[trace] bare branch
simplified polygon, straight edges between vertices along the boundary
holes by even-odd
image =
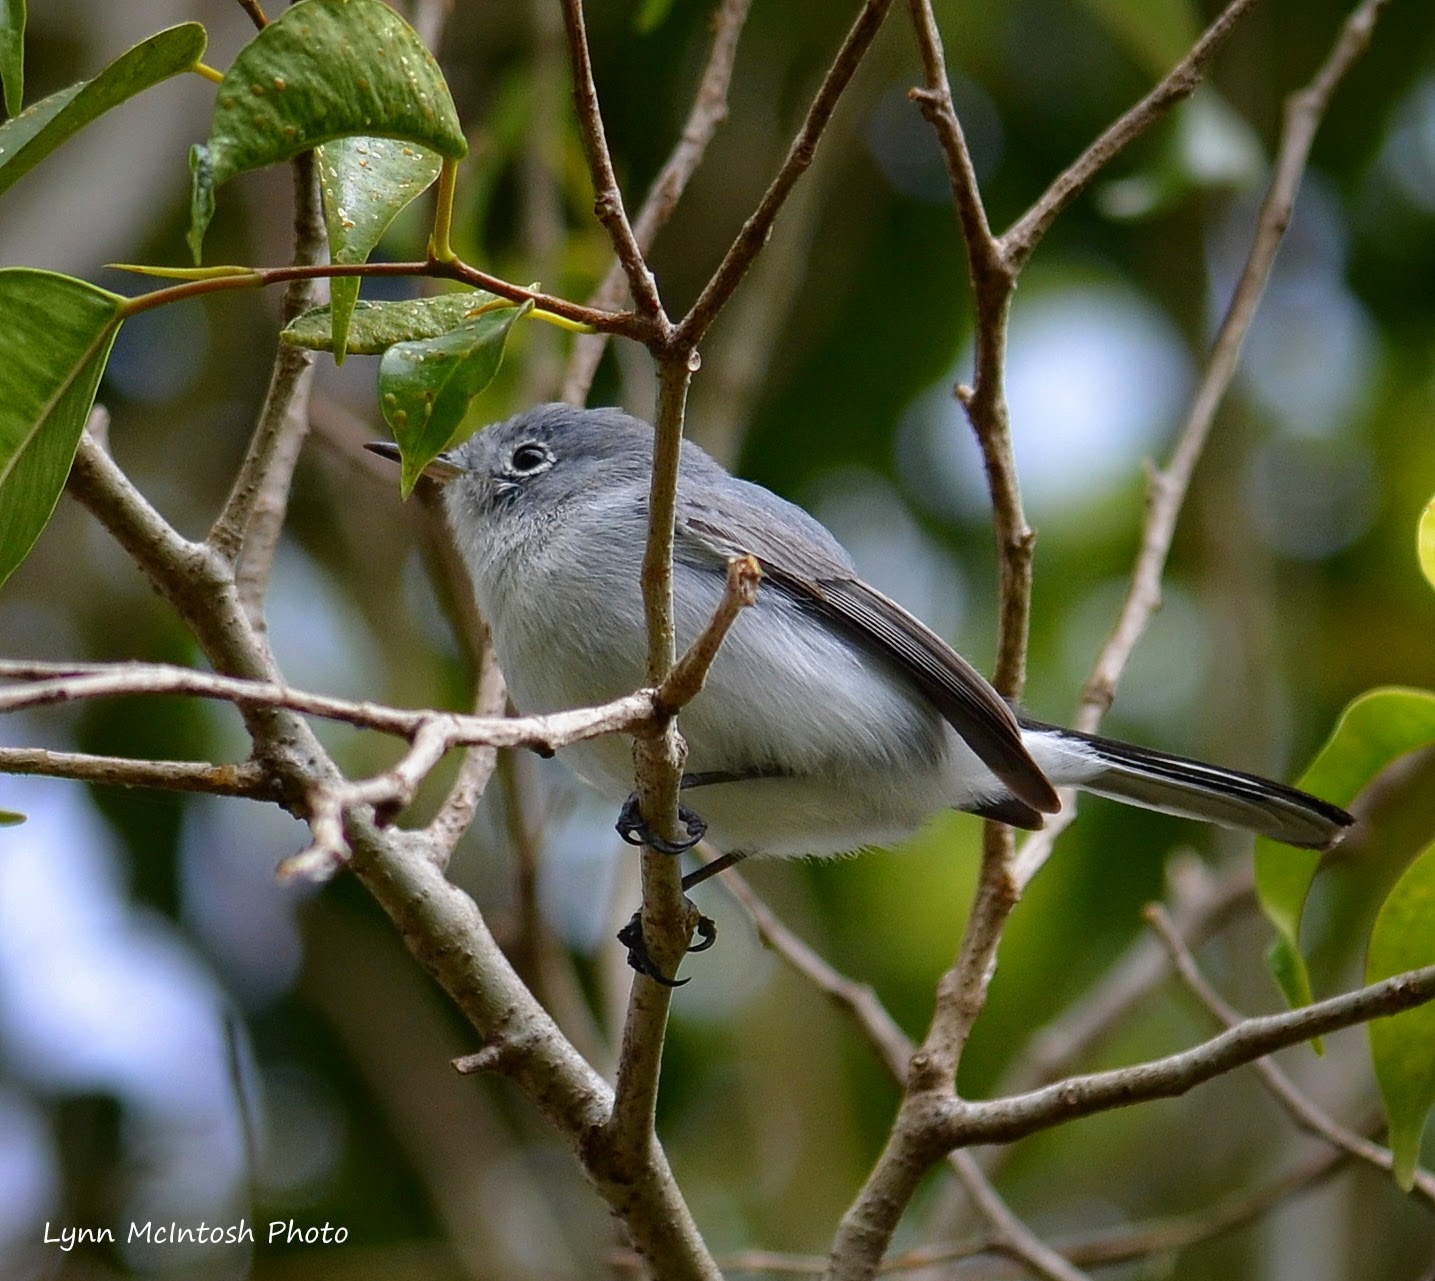
[[[1054,1237],[1050,1247],[1072,1265],[1090,1268],[1170,1256],[1246,1224],[1316,1184],[1349,1163],[1349,1156],[1339,1151],[1326,1148],[1287,1172],[1265,1183],[1233,1193],[1213,1205],[1191,1213]],[[883,1276],[930,1271],[945,1265],[975,1261],[1001,1253],[1004,1247],[996,1235],[987,1231],[950,1243],[912,1248],[883,1262],[878,1273]],[[725,1273],[789,1276],[817,1276],[825,1271],[829,1260],[823,1257],[754,1250],[720,1257],[718,1261]],[[1010,1264],[992,1258],[988,1264],[962,1268],[962,1278],[1009,1277],[1018,1275]],[[630,1252],[616,1252],[609,1257],[613,1264],[630,1270],[640,1268],[640,1260]]]
[[[484,717],[428,710],[403,710],[371,702],[346,700],[297,690],[280,684],[248,680],[162,664],[48,664],[17,660],[0,660],[0,677],[28,680],[28,684],[0,690],[0,713],[91,699],[137,695],[184,694],[231,702],[242,707],[278,708],[333,720],[410,739],[431,723],[443,724],[448,746],[524,747],[546,753],[599,734],[621,730],[634,731],[653,723],[656,716],[653,691],[640,691],[599,707],[534,717]]]
[[[708,672],[725,637],[741,612],[755,603],[762,572],[756,559],[751,554],[729,558],[724,592],[710,621],[668,673],[657,691],[656,702],[659,709],[679,709],[697,695],[703,687]]]
[[[263,29],[268,23],[268,19],[257,0],[237,0],[240,6],[251,19],[258,29]]]
[[[1252,1065],[1268,1090],[1298,1126],[1349,1155],[1387,1172],[1394,1168],[1391,1151],[1342,1126],[1313,1102],[1278,1065],[1263,1058]],[[1201,972],[1192,953],[1167,913],[1158,904],[1147,907],[1145,915],[1185,985],[1215,1019],[1226,1027],[1239,1026],[1243,1016],[1223,999]],[[1417,1169],[1413,1190],[1428,1208],[1435,1208],[1435,1176],[1423,1169]]]
[[[582,0],[563,0],[563,13],[574,77],[574,97],[580,131],[595,191],[595,214],[608,232],[639,312],[664,338],[669,327],[654,278],[627,217],[607,143],[595,86],[582,9]]]
[[[736,872],[728,871],[723,878],[726,887],[748,911],[762,940],[792,968],[849,1013],[898,1082],[905,1081],[914,1046],[868,985],[860,984],[837,971],[789,929]],[[952,1152],[948,1160],[973,1203],[992,1227],[992,1249],[1003,1251],[1027,1264],[1036,1274],[1057,1281],[1081,1281],[1081,1273],[1043,1243],[1006,1205],[969,1151]]]
[[[929,0],[909,0],[923,70],[924,87],[910,92],[939,139],[967,252],[976,318],[974,384],[955,388],[981,450],[993,511],[994,534],[998,553],[1000,601],[998,651],[993,683],[1008,698],[1019,698],[1024,685],[1031,596],[1031,570],[1035,538],[1025,518],[1011,440],[1004,376],[1009,311],[1016,275],[990,231],[965,138],[953,106],[941,38]],[[1009,845],[1009,836],[988,838]]]
[[[1170,964],[1161,946],[1144,930],[1081,999],[1068,1006],[1057,1019],[1033,1033],[1028,1051],[1019,1057],[1015,1069],[998,1084],[999,1094],[1022,1093],[1059,1079],[1115,1030],[1134,1009],[1170,975]],[[1198,946],[1229,920],[1233,912],[1250,907],[1254,890],[1253,873],[1247,861],[1219,878],[1211,878],[1201,861],[1194,857],[1173,859],[1167,870],[1171,915],[1176,929],[1189,946]]]
[[[1083,1116],[1152,1099],[1175,1097],[1206,1081],[1279,1050],[1344,1028],[1415,1007],[1435,998],[1435,966],[1429,966],[1291,1011],[1251,1018],[1189,1050],[1143,1064],[1069,1079],[1029,1093],[989,1102],[952,1101],[944,1105],[945,1116],[935,1127],[944,1144],[964,1146],[976,1143],[1006,1142]]]
[[[1204,450],[1219,407],[1233,379],[1241,351],[1289,221],[1314,136],[1339,83],[1369,43],[1375,22],[1388,0],[1365,0],[1344,23],[1328,56],[1307,87],[1288,98],[1274,172],[1260,211],[1251,249],[1210,352],[1209,360],[1165,469],[1151,471],[1147,514],[1127,596],[1082,693],[1074,724],[1087,732],[1094,730],[1112,703],[1120,677],[1161,600],[1164,569],[1195,466]],[[1063,813],[1024,842],[1018,864],[1018,882],[1026,884],[1048,857],[1057,837],[1074,817],[1075,802],[1063,799]],[[1207,40],[1227,18],[1240,17],[1241,0],[1237,0],[1207,33]]]
[[[479,801],[487,787],[497,763],[497,749],[490,746],[470,746],[450,791],[428,829],[435,855],[444,867],[471,823]],[[507,694],[504,680],[485,629],[473,714],[483,718],[502,717],[507,703]]]
[[[611,1091],[562,1035],[509,966],[472,899],[442,877],[425,834],[377,828],[362,809],[350,814],[346,834],[350,852],[349,867],[394,921],[411,952],[445,990],[489,1044],[513,1048],[500,1056],[500,1066],[568,1140],[594,1185],[645,1256],[662,1261],[665,1275],[696,1281],[718,1280],[658,1141],[651,1136],[640,1161],[613,1162],[603,1143],[594,1141],[611,1110]],[[232,578],[209,548],[182,540],[141,497],[91,435],[81,440],[69,488],[93,510],[177,608],[215,666],[253,676],[269,675],[273,662],[238,605]],[[281,703],[244,709],[260,765],[270,771],[287,804],[299,807],[315,783],[339,779],[334,765],[305,722]],[[280,682],[259,680],[256,685],[281,692]]]
[[[905,1080],[913,1044],[881,1002],[870,985],[858,983],[837,971],[778,918],[737,871],[727,871],[720,881],[750,915],[760,939],[794,970],[848,1012],[897,1081]]]
[[[887,1147],[843,1221],[833,1247],[829,1277],[855,1280],[873,1275],[909,1201],[930,1165],[950,1151],[979,1144],[1004,1143],[1095,1113],[1159,1098],[1175,1097],[1204,1082],[1288,1046],[1435,999],[1435,965],[1292,1011],[1250,1019],[1191,1049],[1158,1060],[1101,1073],[1074,1077],[1029,1093],[985,1102],[969,1102],[935,1086],[920,1092],[910,1085]],[[920,1054],[913,1064],[912,1083],[921,1084]]]
[[[1123,149],[1164,116],[1174,105],[1190,95],[1200,83],[1209,62],[1241,20],[1260,0],[1232,0],[1186,55],[1158,85],[1099,136],[1051,185],[1024,215],[1000,238],[1003,255],[1012,270],[1020,270],[1058,216]]]
[[[1051,1246],[1045,1243],[1014,1214],[987,1179],[969,1151],[952,1153],[951,1161],[964,1188],[976,1207],[989,1224],[993,1235],[991,1249],[1007,1254],[1026,1266],[1032,1274],[1054,1281],[1088,1281],[1085,1274]]]
[[[344,834],[344,821],[347,814],[364,806],[372,808],[377,826],[388,826],[413,798],[424,779],[448,750],[450,743],[443,717],[425,722],[413,736],[410,749],[392,769],[362,781],[337,783],[319,782],[309,790],[307,816],[313,839],[309,848],[283,862],[278,870],[281,878],[323,879],[340,867],[349,854]]]
[[[893,0],[867,0],[827,72],[785,160],[752,215],[746,221],[715,272],[679,325],[673,341],[678,346],[697,346],[764,245],[792,187],[812,161],[817,146],[839,100],[885,19]]]
[[[294,471],[309,429],[308,404],[314,373],[313,353],[281,342],[276,353],[270,384],[249,447],[224,506],[209,534],[209,544],[236,566],[236,587],[251,624],[262,635],[265,629],[263,604],[288,507]],[[297,156],[291,165],[295,194],[295,264],[315,264],[326,255],[326,235],[313,152]],[[320,280],[297,279],[288,284],[280,310],[283,325],[322,302],[328,291]]]
[[[648,643],[647,676],[653,686],[667,681],[675,664],[672,559],[680,451],[686,396],[696,362],[689,358],[661,361],[658,368],[660,392],[655,424],[647,538],[640,576]],[[608,1126],[608,1143],[622,1162],[641,1162],[653,1139],[660,1066],[672,989],[642,974],[632,984],[622,1033],[613,1113]],[[672,975],[687,949],[697,914],[682,893],[677,859],[645,847],[641,858],[641,928],[650,956],[663,974]],[[687,748],[670,719],[661,734],[634,742],[635,782],[643,818],[668,839],[677,835],[679,788]]]
[[[150,761],[43,749],[0,747],[0,773],[66,778],[103,786],[138,787],[270,800],[278,799],[263,770],[252,761],[235,764],[214,764],[206,762],[156,760]]]
[[[930,0],[910,0],[910,8],[924,75],[924,88],[911,90],[909,94],[934,129],[943,152],[955,206],[960,219],[974,282],[992,276],[1009,278],[1014,274],[1008,267],[998,242],[992,235],[965,138],[953,104],[942,41]]]
[[[752,0],[722,0],[713,21],[713,44],[690,111],[677,144],[651,186],[633,223],[633,234],[641,253],[648,254],[658,233],[671,216],[706,153],[707,146],[728,113],[728,93],[739,40]],[[607,334],[584,335],[576,339],[560,398],[576,405],[584,404],[607,342]],[[589,300],[587,305],[611,312],[622,304],[627,287],[627,274],[621,261],[616,260]]]

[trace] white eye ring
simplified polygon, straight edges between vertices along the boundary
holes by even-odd
[[[550,467],[555,459],[550,449],[537,442],[529,441],[520,444],[513,449],[509,462],[508,471],[514,475],[534,475]]]

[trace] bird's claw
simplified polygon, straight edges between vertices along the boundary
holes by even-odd
[[[624,841],[633,845],[644,845],[659,852],[672,856],[680,855],[690,849],[703,839],[707,829],[706,823],[698,814],[684,806],[679,806],[679,818],[686,830],[687,836],[677,841],[670,841],[654,833],[641,815],[638,796],[635,791],[625,800],[615,828]]]
[[[663,973],[648,950],[642,927],[641,912],[635,912],[630,920],[617,935],[618,940],[628,948],[627,960],[630,967],[661,985],[673,988],[686,984],[689,980],[670,978]],[[695,924],[695,930],[699,942],[689,948],[689,952],[699,952],[707,950],[714,944],[717,934],[715,923],[709,917],[699,914]]]

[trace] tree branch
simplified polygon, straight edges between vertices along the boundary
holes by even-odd
[[[1368,1163],[1385,1172],[1394,1169],[1391,1151],[1342,1126],[1314,1103],[1276,1063],[1262,1058],[1251,1065],[1267,1089],[1299,1127],[1352,1157]],[[1181,933],[1161,906],[1153,904],[1146,909],[1145,916],[1186,987],[1218,1022],[1229,1028],[1238,1026],[1244,1017],[1223,999],[1201,972]],[[1429,1209],[1435,1209],[1435,1176],[1423,1169],[1417,1169],[1413,1190]]]
[[[295,467],[309,428],[308,401],[314,370],[313,352],[281,342],[276,353],[269,388],[245,457],[223,507],[206,540],[225,561],[236,566],[236,583],[243,608],[260,636],[266,631],[263,603],[284,522]],[[312,152],[297,156],[291,165],[295,195],[295,266],[318,263],[325,254],[326,235]],[[325,291],[318,279],[299,278],[288,283],[281,309],[281,325],[321,303]]]
[[[1340,1151],[1325,1148],[1291,1170],[1267,1182],[1232,1194],[1210,1206],[1190,1213],[1053,1237],[1050,1247],[1072,1265],[1092,1268],[1170,1256],[1248,1223],[1298,1193],[1306,1191],[1347,1164],[1350,1158]],[[970,1262],[1002,1252],[999,1238],[989,1231],[950,1243],[912,1248],[882,1263],[882,1275],[927,1272],[949,1264]],[[826,1258],[754,1250],[718,1258],[724,1272],[813,1277],[825,1271]],[[1009,1277],[1016,1275],[1010,1265],[993,1259],[987,1265],[962,1268],[962,1278]],[[613,1263],[631,1268],[639,1264],[634,1254],[613,1255]]]
[[[30,748],[0,747],[0,773],[66,778],[102,786],[141,787],[268,800],[277,799],[264,771],[252,761],[235,764],[164,760],[144,761],[127,758]]]
[[[1364,0],[1342,26],[1329,54],[1309,84],[1288,99],[1273,173],[1257,221],[1251,249],[1211,349],[1207,364],[1165,469],[1150,472],[1147,514],[1129,589],[1112,630],[1083,689],[1073,725],[1080,730],[1094,731],[1114,699],[1117,685],[1135,647],[1161,603],[1163,575],[1175,530],[1194,472],[1237,367],[1241,351],[1289,222],[1314,137],[1339,83],[1369,43],[1375,23],[1388,0]],[[1075,802],[1063,799],[1063,812],[1023,843],[1017,870],[1019,883],[1027,884],[1051,852],[1057,837],[1074,818]],[[1236,0],[1206,35],[1210,39],[1224,21],[1238,19],[1241,0]]]
[[[827,72],[785,160],[752,215],[746,221],[715,272],[677,328],[673,341],[676,346],[697,346],[768,239],[775,220],[795,183],[812,162],[815,151],[832,113],[890,9],[891,0],[867,0]]]
[[[640,577],[648,642],[647,677],[653,686],[666,682],[675,667],[675,634],[673,616],[672,558],[680,452],[686,397],[695,362],[686,357],[660,361],[658,411],[655,424],[647,538]],[[640,974],[632,985],[622,1034],[613,1111],[605,1137],[622,1162],[640,1163],[653,1138],[660,1067],[672,989]],[[672,975],[686,951],[696,922],[696,911],[682,894],[677,859],[645,846],[641,858],[641,928],[650,956],[663,974]],[[678,835],[678,798],[686,747],[670,718],[662,733],[634,742],[635,782],[643,818],[669,840]]]
[[[407,946],[485,1038],[494,1068],[511,1077],[567,1139],[599,1192],[644,1256],[658,1261],[665,1275],[689,1281],[717,1281],[717,1276],[657,1140],[651,1135],[640,1162],[614,1161],[599,1137],[611,1108],[611,1091],[561,1034],[505,960],[472,899],[444,879],[425,834],[380,829],[361,810],[350,814],[346,833],[351,855],[348,865],[399,928]],[[232,576],[208,547],[183,541],[152,509],[89,433],[82,441],[70,477],[70,490],[90,507],[175,606],[216,668],[238,672],[277,693],[287,693],[273,672],[272,660],[238,603]],[[286,805],[300,810],[314,785],[341,782],[334,765],[303,719],[281,703],[242,704],[258,764],[268,772]]]
[[[595,214],[608,232],[640,316],[650,324],[659,336],[666,338],[670,326],[663,309],[654,278],[627,217],[607,143],[595,86],[582,9],[582,0],[563,0],[563,13],[574,76],[574,97],[579,127],[595,192]]]
[[[1178,1096],[1206,1081],[1286,1047],[1435,1000],[1435,966],[1429,966],[1291,1011],[1251,1018],[1191,1049],[1143,1064],[1068,1079],[1029,1093],[989,1102],[950,1101],[935,1129],[943,1145],[964,1146],[980,1143],[1006,1142],[1094,1113],[1149,1100]]]
[[[713,44],[690,111],[678,142],[652,184],[633,224],[633,236],[640,251],[645,255],[672,214],[705,155],[709,143],[728,113],[728,94],[739,40],[752,0],[721,0],[714,21]],[[584,404],[609,337],[605,334],[580,335],[575,342],[560,398],[572,404]],[[617,259],[587,303],[590,307],[613,312],[623,303],[628,277],[622,261]]]
[[[1186,55],[1159,84],[1099,136],[1050,186],[1022,217],[999,238],[1004,259],[1013,270],[1020,270],[1057,218],[1123,149],[1162,118],[1174,105],[1190,95],[1201,82],[1207,65],[1244,16],[1253,9],[1260,0],[1232,0]]]

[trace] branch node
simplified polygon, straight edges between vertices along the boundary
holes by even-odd
[[[505,1059],[511,1058],[515,1047],[507,1041],[492,1041],[476,1052],[456,1057],[450,1061],[455,1071],[461,1075],[469,1075],[494,1071],[498,1070]]]

